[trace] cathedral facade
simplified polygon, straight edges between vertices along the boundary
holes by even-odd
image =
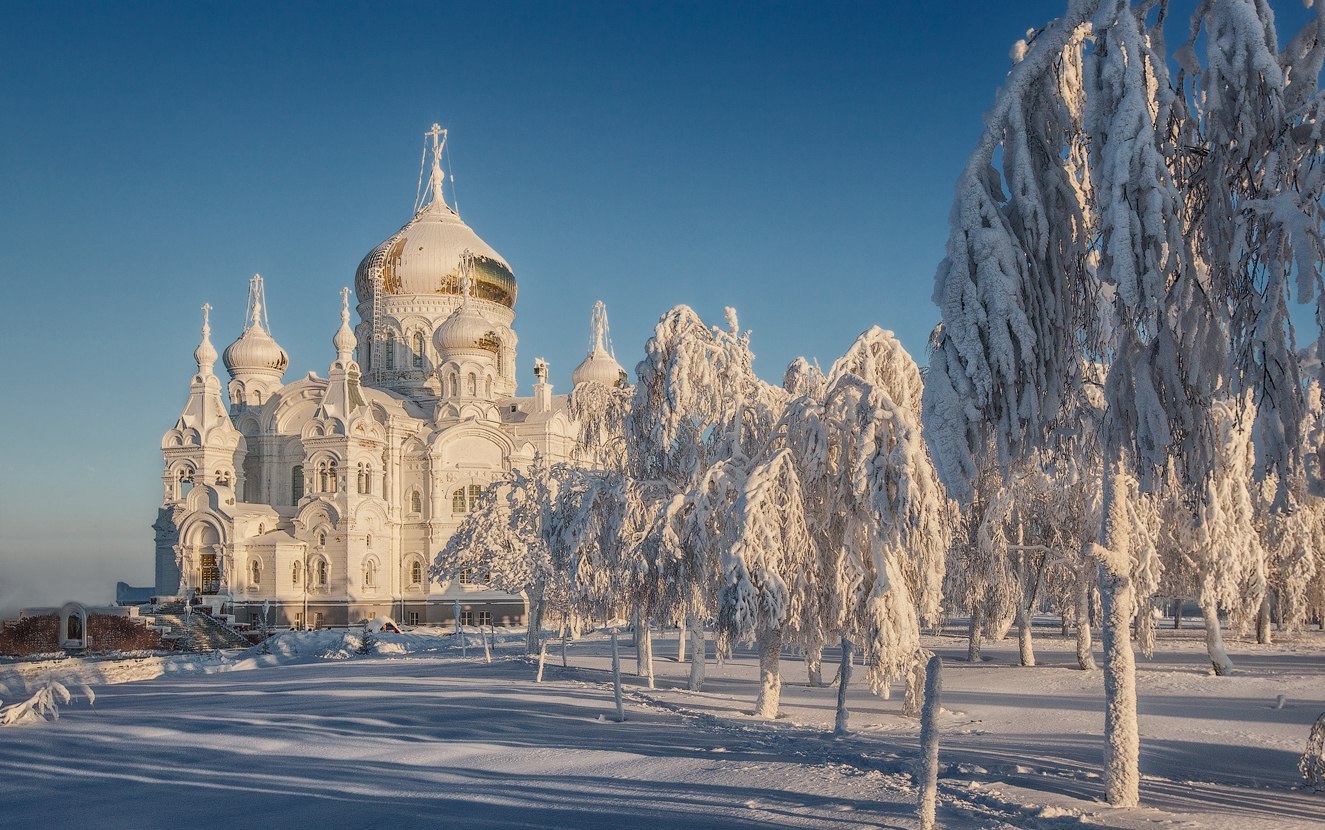
[[[289,357],[271,336],[261,277],[250,280],[244,330],[221,356],[229,378],[225,391],[213,369],[218,355],[211,342],[207,305],[187,402],[175,426],[163,435],[163,501],[156,524],[155,585],[158,596],[197,596],[242,623],[300,627],[351,624],[385,614],[406,624],[451,623],[457,610],[466,624],[512,624],[524,621],[525,600],[469,583],[464,575],[445,585],[430,580],[427,569],[487,484],[541,455],[551,461],[574,461],[583,455],[565,395],[553,395],[545,362],[535,361],[533,396],[516,395],[515,276],[506,261],[465,224],[444,197],[441,160],[446,134],[433,126],[431,179],[413,219],[364,257],[355,274],[358,326],[351,326],[348,289],[342,289],[341,326],[332,339],[335,355],[327,373],[283,382]],[[574,382],[624,383],[626,376],[598,336],[573,376]]]

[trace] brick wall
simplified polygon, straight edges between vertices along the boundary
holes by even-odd
[[[92,651],[147,650],[159,650],[164,648],[160,634],[132,618],[91,614],[88,618],[88,635]],[[44,615],[25,618],[14,622],[7,622],[0,630],[0,655],[22,655],[60,651],[59,615]]]

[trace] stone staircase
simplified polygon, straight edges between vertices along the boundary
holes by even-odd
[[[169,632],[163,636],[175,640],[175,649],[185,651],[209,651],[217,649],[248,648],[251,644],[248,639],[221,621],[195,608],[186,615],[183,603],[178,601],[160,605],[151,614],[155,619],[158,626],[169,627]]]

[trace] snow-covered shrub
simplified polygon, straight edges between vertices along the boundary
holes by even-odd
[[[59,705],[71,703],[73,697],[65,685],[55,680],[49,680],[26,700],[0,708],[0,726],[9,726],[29,724],[59,719]],[[83,685],[81,689],[90,706],[95,700],[95,695],[89,686]]]

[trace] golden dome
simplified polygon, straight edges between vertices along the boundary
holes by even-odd
[[[467,250],[473,257],[473,296],[514,308],[517,286],[512,270],[503,258],[462,221],[442,199],[433,199],[422,208],[409,223],[379,245],[362,260],[356,272],[355,291],[361,302],[371,299],[374,283],[374,271],[380,269],[380,284],[385,295],[461,295],[460,263],[463,255]]]

